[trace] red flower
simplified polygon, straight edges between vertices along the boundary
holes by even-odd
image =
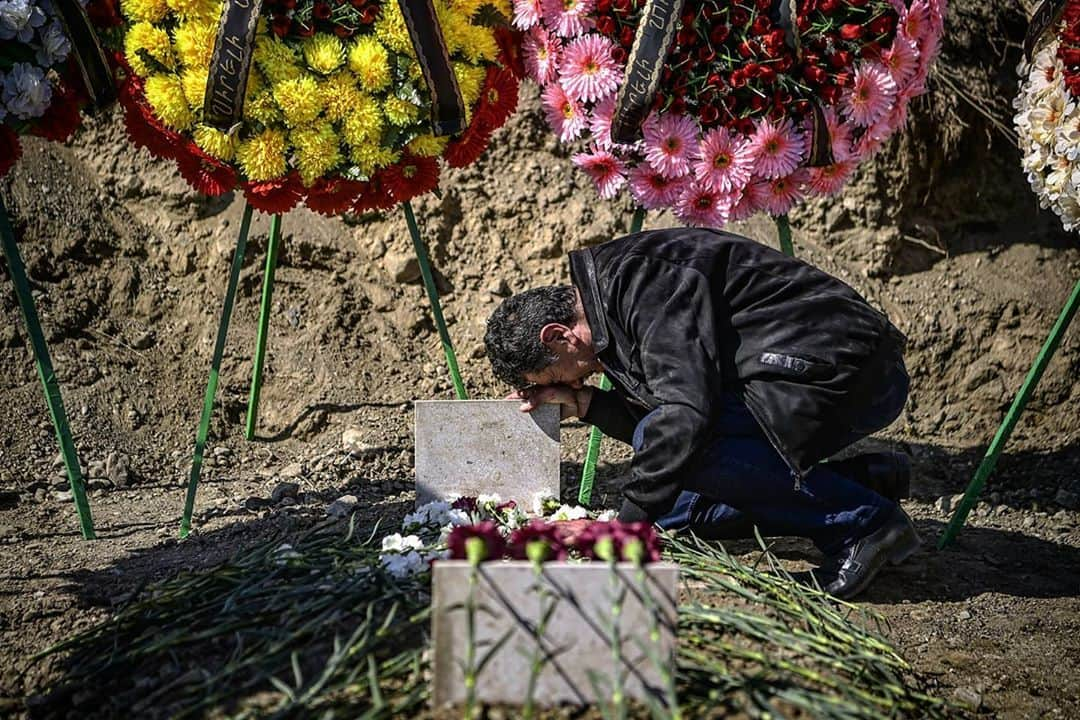
[[[177,165],[179,173],[194,189],[203,194],[212,197],[220,196],[234,189],[237,181],[237,176],[232,167],[220,161],[206,153],[197,146],[190,142],[178,152]]]
[[[863,29],[861,25],[852,23],[848,23],[841,26],[839,33],[844,40],[857,40],[863,35]]]
[[[713,27],[710,32],[709,35],[710,42],[715,46],[722,44],[727,39],[730,34],[730,27],[725,24],[718,24]]]
[[[608,15],[602,15],[596,19],[596,29],[601,33],[605,35],[610,35],[614,34],[616,27],[615,19]]]
[[[510,537],[508,552],[512,558],[520,560],[529,559],[529,546],[533,543],[542,542],[546,547],[544,560],[564,560],[568,554],[568,547],[562,542],[560,530],[557,525],[540,520],[533,520],[528,525],[513,532]]]
[[[575,540],[575,548],[586,557],[597,558],[604,554],[602,546],[609,541],[615,554],[615,559],[632,560],[635,553],[640,553],[639,558],[642,562],[655,562],[660,560],[659,539],[652,525],[648,523],[621,523],[617,521],[607,522],[597,522],[593,523],[580,533]]]
[[[332,216],[345,212],[353,205],[363,188],[363,183],[342,178],[321,178],[308,190],[306,205],[311,209],[323,215]]]
[[[488,68],[487,74],[476,112],[474,123],[482,123],[490,130],[496,129],[504,124],[507,119],[517,106],[518,98],[518,83],[512,72],[506,69],[500,69],[492,66]]]
[[[476,122],[474,117],[474,121],[459,138],[450,142],[443,156],[449,165],[456,168],[466,167],[474,162],[486,149],[491,138],[491,130],[481,123]]]
[[[496,524],[490,520],[474,525],[464,525],[454,527],[447,539],[451,559],[468,559],[468,541],[474,538],[482,540],[484,552],[481,560],[497,559],[503,557],[506,548],[505,541],[498,531]]]
[[[869,31],[874,35],[885,35],[893,30],[895,21],[895,17],[889,14],[884,14],[869,23]]]
[[[9,127],[6,124],[0,123],[0,177],[5,176],[17,162],[21,155],[21,146],[17,134]]]
[[[366,182],[361,182],[360,192],[352,208],[353,212],[360,214],[375,211],[381,211],[389,209],[395,205],[395,201],[382,177],[380,172]]]
[[[807,65],[803,70],[803,74],[806,80],[819,84],[824,83],[827,79],[827,73],[819,67],[811,65]]]
[[[81,123],[80,108],[82,101],[81,93],[69,84],[61,84],[45,114],[34,122],[31,129],[32,134],[57,142],[65,142],[72,136]]]
[[[619,42],[624,48],[629,49],[632,47],[635,37],[634,32],[631,28],[627,26],[620,31]]]
[[[499,49],[497,59],[503,66],[510,69],[516,78],[523,78],[525,74],[524,61],[520,51],[523,32],[504,26],[498,26],[494,32],[495,39]]]
[[[279,214],[287,212],[297,205],[302,198],[302,186],[295,171],[291,174],[284,177],[262,182],[246,182],[242,185],[244,197],[252,207],[263,212],[273,214]]]
[[[408,153],[404,153],[402,159],[397,163],[386,168],[383,172],[387,189],[395,202],[404,202],[433,190],[438,186],[439,176],[439,166],[436,158],[412,156]]]
[[[288,34],[292,24],[291,18],[285,14],[278,15],[273,15],[271,22],[271,29],[276,36],[283,38]]]
[[[100,28],[108,28],[120,26],[123,22],[119,12],[119,4],[118,0],[90,0],[86,7],[88,16],[94,26]]]

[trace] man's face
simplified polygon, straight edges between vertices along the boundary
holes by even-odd
[[[550,348],[558,356],[558,360],[552,364],[534,373],[525,373],[524,377],[530,384],[543,385],[563,384],[575,388],[581,388],[588,377],[601,369],[599,364],[591,347],[585,347],[571,345],[561,348]]]

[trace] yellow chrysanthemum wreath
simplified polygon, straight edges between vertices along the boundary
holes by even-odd
[[[434,137],[430,130],[430,100],[397,0],[265,0],[258,26],[239,131],[229,135],[203,122],[203,101],[223,0],[121,0],[123,61],[128,72],[121,94],[129,136],[137,144],[177,162],[180,173],[198,190],[213,196],[240,187],[254,208],[281,213],[302,201],[320,213],[383,209],[437,187],[440,157],[455,168],[470,164],[485,150],[493,130],[502,125],[516,107],[518,82],[517,39],[503,21],[512,15],[509,0],[433,0],[466,108],[467,130],[457,138]]]

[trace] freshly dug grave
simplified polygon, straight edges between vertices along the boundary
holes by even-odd
[[[341,496],[354,496],[362,528],[393,527],[411,502],[411,400],[453,395],[401,216],[327,219],[302,211],[286,215],[257,442],[241,439],[268,219],[256,217],[223,369],[208,463],[196,508],[197,535],[183,544],[175,541],[193,438],[241,208],[237,199],[200,200],[170,168],[127,146],[116,118],[102,118],[68,148],[28,140],[24,158],[1,189],[19,235],[90,487],[100,542],[80,540],[58,453],[14,298],[9,289],[0,294],[0,685],[4,712],[23,714],[26,699],[65,672],[57,660],[34,662],[29,656],[106,616],[146,583],[217,563],[243,547],[296,533],[326,517],[326,508]],[[934,80],[934,96],[915,107],[912,135],[894,145],[835,201],[795,213],[798,254],[845,279],[888,312],[911,339],[912,398],[885,441],[913,453],[918,471],[908,507],[929,542],[939,535],[955,493],[961,492],[1080,270],[1076,241],[1036,208],[1007,135],[1022,14],[1018,5],[996,9],[966,0],[952,4],[943,70]],[[1056,356],[957,547],[940,554],[928,544],[912,562],[882,576],[864,600],[891,620],[890,636],[935,691],[1003,716],[1080,715],[1080,443],[1080,330],[1073,327]],[[626,231],[630,209],[600,202],[545,130],[534,92],[524,92],[522,112],[498,135],[491,154],[472,169],[448,174],[443,196],[416,204],[440,276],[445,306],[469,391],[476,398],[502,395],[482,356],[483,322],[503,295],[533,285],[567,280],[564,252]],[[608,441],[595,500],[613,506],[628,452]],[[587,430],[572,424],[564,433],[567,498],[573,497]],[[785,542],[774,548],[793,568],[815,559],[808,545]],[[771,222],[763,218],[737,230],[768,244],[776,241]],[[656,215],[646,227],[669,225],[671,218]]]

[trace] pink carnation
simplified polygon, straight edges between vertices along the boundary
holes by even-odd
[[[514,13],[513,21],[513,25],[522,30],[528,30],[538,23],[540,19],[541,7],[540,0],[513,0],[512,4]]]
[[[668,178],[647,164],[643,163],[631,169],[629,176],[629,184],[632,195],[636,203],[646,210],[660,209],[672,206],[678,199],[689,182],[689,178]]]
[[[883,54],[882,61],[897,85],[902,85],[913,77],[918,66],[918,56],[919,52],[914,42],[902,33],[898,32],[891,48]]]
[[[854,124],[861,127],[871,126],[888,114],[896,97],[897,85],[885,67],[878,62],[864,62],[856,69],[853,87],[846,91],[843,100],[843,106]]]
[[[757,206],[774,216],[786,215],[804,196],[803,188],[808,178],[808,173],[806,169],[800,169],[793,173],[783,177],[751,183],[749,189]]]
[[[562,142],[569,142],[577,138],[585,128],[586,122],[583,108],[574,100],[569,97],[558,83],[552,82],[543,90],[542,99],[546,117],[550,125]]]
[[[592,28],[593,24],[588,17],[595,5],[595,0],[541,0],[542,15],[546,25],[553,28],[556,34],[561,37],[568,38],[575,37]]]
[[[674,209],[677,216],[685,223],[692,226],[717,228],[726,223],[731,201],[729,197],[691,181],[680,197]]]
[[[752,170],[753,160],[744,139],[734,134],[726,128],[721,127],[712,130],[705,134],[700,143],[699,149],[700,157],[694,165],[695,177],[704,188],[723,193],[730,193],[742,189],[749,180]]]
[[[522,41],[522,52],[527,74],[538,84],[542,86],[546,85],[555,78],[560,58],[560,44],[544,27],[536,26],[527,32]]]
[[[778,124],[774,124],[767,119],[760,120],[750,138],[747,150],[755,162],[754,171],[757,176],[768,179],[773,179],[790,174],[801,164],[806,148],[806,139],[794,126],[790,118],[785,118]]]
[[[807,192],[824,196],[835,195],[844,186],[856,167],[856,162],[849,160],[843,160],[827,166],[811,168],[809,170],[807,185]]]
[[[663,115],[657,121],[655,113],[647,120],[643,129],[645,153],[645,158],[653,168],[668,177],[681,177],[690,173],[692,162],[697,155],[697,125],[686,115],[668,113]]]
[[[613,93],[618,86],[622,76],[619,66],[612,57],[613,43],[605,37],[597,34],[589,34],[574,39],[565,47],[559,67],[563,87],[570,96],[582,102],[596,102]]]
[[[606,150],[597,149],[592,153],[577,153],[572,158],[572,162],[592,178],[596,185],[597,191],[601,198],[612,199],[626,183],[625,164],[619,159]]]

